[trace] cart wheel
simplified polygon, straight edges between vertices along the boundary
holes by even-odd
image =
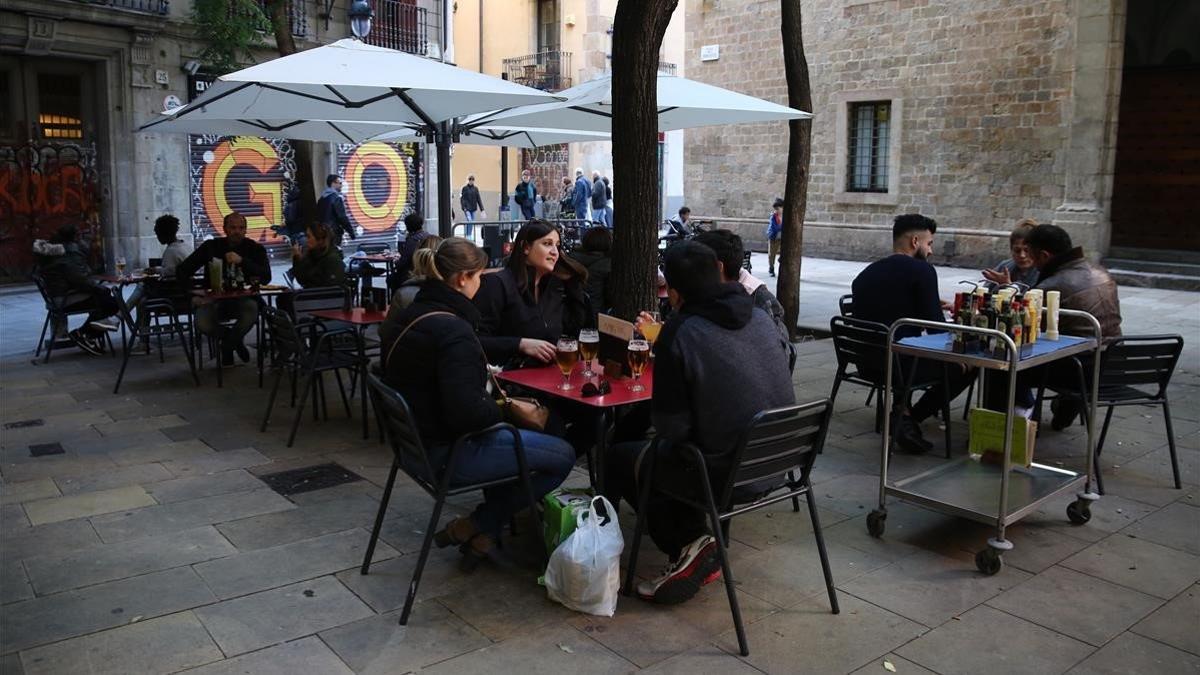
[[[1067,510],[1067,515],[1071,523],[1078,525],[1084,524],[1090,521],[1091,515],[1089,502],[1085,500],[1078,500],[1068,505]]]
[[[876,538],[881,537],[885,531],[886,519],[886,511],[874,510],[867,515],[867,528],[870,535]]]
[[[990,576],[998,573],[1003,568],[1003,561],[999,552],[995,549],[989,547],[978,552],[975,557],[975,561],[978,569],[983,573]]]

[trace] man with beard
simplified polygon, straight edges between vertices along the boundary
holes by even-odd
[[[927,261],[932,254],[936,221],[918,214],[902,214],[893,219],[893,254],[871,264],[856,277],[852,284],[854,318],[889,325],[901,318],[912,318],[938,322],[946,321],[938,292],[937,270]],[[943,407],[943,388],[940,384],[927,390],[918,403],[908,410],[900,399],[896,401],[897,420],[894,433],[900,449],[916,454],[928,450],[933,446],[923,438],[918,425]],[[950,401],[958,396],[974,379],[974,370],[946,365]],[[915,376],[917,382],[940,378],[943,365],[929,360],[919,361]],[[896,339],[918,335],[923,331],[918,327],[906,326],[896,330]],[[911,362],[903,358],[900,362],[907,376]]]

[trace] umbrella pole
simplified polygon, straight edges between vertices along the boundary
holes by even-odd
[[[446,123],[438,124],[436,135],[436,151],[438,194],[438,224],[439,236],[446,238],[453,236],[453,228],[451,212],[450,135]]]

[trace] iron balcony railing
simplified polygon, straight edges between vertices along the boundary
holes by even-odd
[[[78,0],[83,4],[97,5],[151,14],[166,15],[169,10],[169,0]]]
[[[370,44],[420,55],[429,55],[430,35],[437,36],[438,28],[430,23],[428,9],[398,0],[372,0],[374,15],[371,31],[364,41]]]
[[[555,50],[549,50],[523,56],[505,59],[502,65],[510,80],[523,85],[551,92],[559,91],[571,87],[571,52]]]

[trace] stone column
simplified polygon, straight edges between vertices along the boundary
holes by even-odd
[[[1116,133],[1124,43],[1126,0],[1075,0],[1075,42],[1068,141],[1065,155],[1063,203],[1055,210],[1053,223],[1069,231],[1074,243],[1081,246],[1090,257],[1097,258],[1107,254],[1111,235],[1110,207],[1116,147]]]

